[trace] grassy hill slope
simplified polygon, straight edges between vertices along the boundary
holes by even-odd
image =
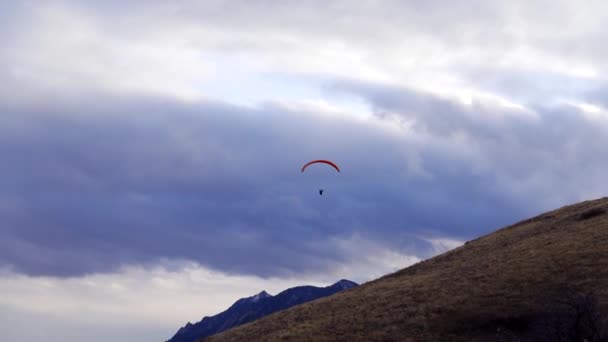
[[[569,294],[593,291],[601,309],[606,309],[608,302],[608,198],[579,203],[549,212],[501,229],[448,252],[350,290],[283,311],[212,337],[205,341],[235,341],[312,340],[316,341],[353,340],[446,341],[495,340],[499,329],[503,337],[509,334],[535,336],[548,331],[547,324],[551,323],[572,305],[557,302],[569,299]]]

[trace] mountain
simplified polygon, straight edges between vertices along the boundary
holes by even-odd
[[[274,296],[271,295],[264,291],[250,297],[240,299],[233,304],[229,309],[217,315],[209,317],[205,317],[199,322],[193,325],[189,322],[176,333],[168,342],[193,342],[197,340],[252,321],[278,311],[316,299],[332,295],[338,292],[358,286],[358,284],[348,280],[343,279],[330,286],[321,288],[312,286],[301,286],[288,289]]]
[[[469,242],[448,252],[344,292],[282,311],[206,339],[211,342],[236,341],[274,341],[286,339],[292,341],[577,341],[607,341],[608,281],[608,197],[568,206],[530,218]]]

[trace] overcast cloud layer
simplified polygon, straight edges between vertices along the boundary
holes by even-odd
[[[406,266],[515,221],[572,202],[604,196],[607,192],[605,147],[608,139],[605,30],[608,8],[606,2],[526,1],[493,2],[401,1],[319,1],[214,1],[135,2],[47,1],[0,4],[0,216],[0,286],[16,300],[0,302],[0,315],[22,318],[23,323],[38,316],[31,293],[16,288],[37,288],[43,278],[61,288],[77,283],[82,294],[88,291],[80,281],[95,278],[120,283],[136,277],[177,282],[191,272],[208,272],[240,285],[238,296],[300,283],[328,284],[343,277],[363,282]],[[103,301],[88,304],[98,310],[99,332],[116,326],[112,340],[149,340],[159,320],[196,319],[196,313],[211,314],[235,301],[231,293],[209,308],[188,308],[181,317],[167,308],[165,316],[142,318],[132,332],[123,329],[104,316]],[[79,332],[65,334],[76,311],[64,310],[62,318],[45,320],[62,340],[81,340]],[[343,168],[340,175],[320,165],[300,174],[301,164],[316,158],[333,159]],[[81,303],[81,299],[50,291],[40,301]],[[212,287],[204,294],[183,288],[185,294],[205,300],[222,294],[222,287]],[[170,302],[151,292],[160,310],[183,300],[177,295]],[[188,286],[211,284],[210,277],[199,277]],[[16,330],[13,340],[32,340]],[[321,198],[316,191],[322,186],[326,191]],[[110,290],[106,298],[119,298]]]

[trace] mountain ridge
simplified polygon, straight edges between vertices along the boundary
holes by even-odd
[[[321,298],[358,286],[359,285],[347,279],[343,279],[331,285],[324,287],[319,287],[306,285],[289,288],[273,296],[269,294],[264,290],[252,296],[242,298],[233,303],[228,309],[214,316],[206,316],[200,321],[196,323],[187,322],[185,326],[181,327],[171,339],[166,342],[193,342],[197,340],[255,320],[275,312],[316,299]]]

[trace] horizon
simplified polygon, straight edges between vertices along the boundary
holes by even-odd
[[[342,279],[364,283],[455,248],[472,239],[521,220],[565,205],[607,195],[605,148],[608,144],[608,92],[603,41],[608,3],[590,2],[586,7],[567,0],[548,3],[467,1],[457,6],[448,1],[331,2],[193,1],[126,3],[115,1],[54,0],[0,4],[0,209],[0,327],[9,341],[19,342],[40,339],[89,342],[166,340],[186,323],[221,312],[238,299],[264,290],[273,293],[301,285],[326,286]],[[308,161],[321,159],[335,161],[340,172],[321,164],[300,170]],[[41,328],[28,329],[33,321]]]

